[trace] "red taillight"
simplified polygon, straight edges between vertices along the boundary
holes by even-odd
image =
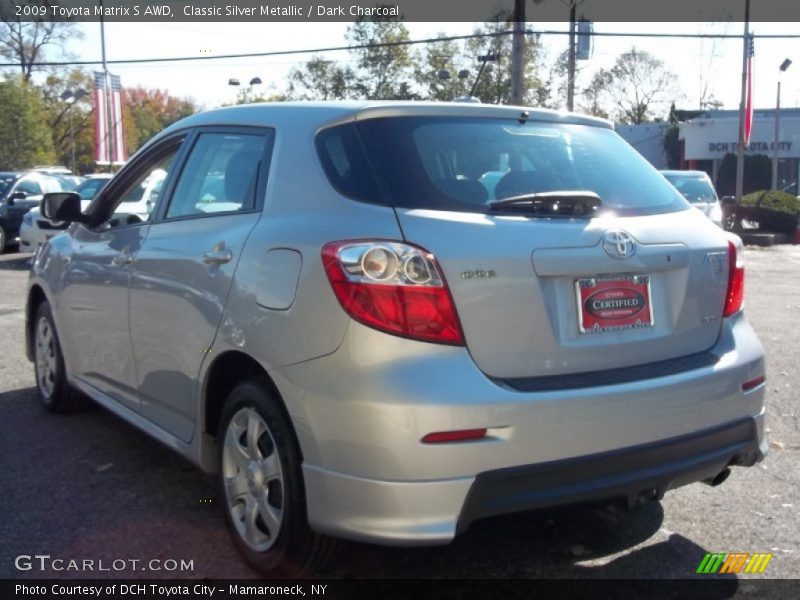
[[[467,441],[481,439],[486,437],[487,429],[486,428],[476,429],[449,431],[431,433],[424,436],[421,441],[428,444]]]
[[[728,317],[734,314],[740,310],[742,306],[744,297],[744,267],[734,242],[729,240],[728,245],[729,273],[728,282],[723,313],[723,317]]]
[[[337,298],[345,311],[354,319],[368,326],[393,334],[419,340],[454,345],[463,345],[464,341],[454,304],[437,263],[431,254],[419,248],[402,243],[373,241],[354,241],[328,243],[321,249],[324,268]]]

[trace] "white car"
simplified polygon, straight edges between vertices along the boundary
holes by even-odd
[[[148,220],[157,200],[163,184],[167,175],[166,171],[162,169],[156,169],[139,185],[134,188],[124,196],[117,207],[116,212],[122,214],[135,215],[144,221]]]
[[[23,217],[19,235],[20,241],[20,250],[24,252],[34,252],[50,238],[64,230],[69,224],[48,220],[42,216],[38,207],[34,207],[26,213]],[[106,184],[113,175],[108,173],[92,175],[72,191],[79,194],[81,198],[81,207],[85,210],[95,196]]]
[[[699,210],[718,226],[723,229],[723,211],[713,183],[706,172],[693,170],[662,170],[661,174],[691,203],[693,207]]]

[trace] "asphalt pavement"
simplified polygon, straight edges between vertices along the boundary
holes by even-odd
[[[453,578],[691,578],[707,552],[766,552],[774,555],[764,575],[738,577],[800,578],[800,468],[800,429],[798,425],[800,377],[800,245],[746,250],[746,312],[767,351],[767,423],[771,452],[764,462],[750,469],[736,468],[726,483],[716,489],[697,483],[669,493],[664,500],[632,511],[610,508],[506,516],[477,522],[449,547],[404,549],[349,543],[320,577]],[[247,578],[257,576],[238,559],[228,536],[212,480],[171,451],[101,408],[70,416],[50,415],[36,403],[32,365],[25,359],[23,347],[24,298],[29,256],[11,252],[0,258],[0,578],[83,577],[138,577]],[[71,571],[69,560],[91,560],[109,571]],[[26,571],[26,555],[50,555]]]

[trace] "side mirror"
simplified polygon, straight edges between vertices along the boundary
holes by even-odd
[[[78,222],[83,223],[88,222],[88,217],[81,212],[81,199],[78,193],[70,192],[54,192],[45,194],[41,202],[40,207],[41,214],[46,218],[54,221],[71,222]]]
[[[729,206],[727,207],[733,206],[737,203],[736,202],[735,196],[723,196],[721,199],[721,204],[724,206]]]

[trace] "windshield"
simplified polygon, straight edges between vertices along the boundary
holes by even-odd
[[[717,196],[712,184],[707,178],[700,176],[686,176],[669,174],[664,175],[677,190],[688,200],[693,203],[704,203],[717,201]]]
[[[641,215],[686,210],[688,204],[643,157],[611,130],[592,126],[485,118],[441,117],[397,117],[365,120],[357,125],[359,136],[347,130],[351,125],[334,127],[320,132],[317,143],[323,165],[334,186],[344,193],[358,199],[375,201],[377,185],[364,183],[375,171],[389,194],[388,203],[398,207],[479,212],[489,212],[491,203],[507,198],[547,192],[568,191],[591,192],[600,197],[603,210],[622,215]],[[371,162],[354,141],[358,136],[363,140]],[[360,165],[370,161],[374,170]]]
[[[79,194],[82,200],[89,200],[93,199],[109,180],[107,179],[96,178],[92,179],[88,179],[76,187],[74,191]]]

